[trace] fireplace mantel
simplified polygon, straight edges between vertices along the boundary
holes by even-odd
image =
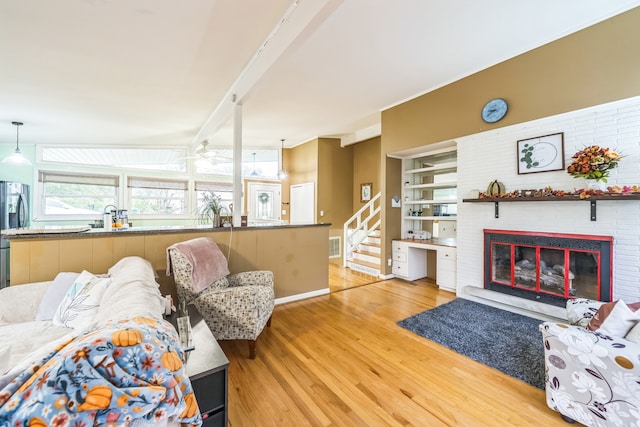
[[[495,218],[499,218],[499,203],[502,202],[589,202],[591,207],[590,212],[590,217],[591,221],[596,221],[596,204],[597,200],[619,201],[628,200],[640,200],[640,193],[627,194],[609,193],[611,194],[589,195],[589,197],[582,198],[578,195],[552,196],[532,197],[490,197],[463,199],[462,202],[475,203],[494,203],[495,209]]]

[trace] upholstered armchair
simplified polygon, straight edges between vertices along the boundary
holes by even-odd
[[[640,426],[640,329],[640,324],[634,325],[634,313],[621,306],[617,313],[622,315],[616,319],[610,314],[605,321],[610,323],[605,327],[604,322],[597,330],[591,330],[593,323],[591,318],[601,316],[603,303],[585,299],[569,300],[567,310],[568,324],[552,322],[545,322],[539,326],[543,336],[545,356],[546,382],[545,386],[547,405],[552,409],[559,412],[566,422],[577,421],[589,427],[630,426]]]
[[[194,284],[193,267],[188,255],[181,251],[178,244],[169,248],[168,253],[179,299],[187,304],[193,304],[200,313],[214,336],[219,340],[229,340],[242,339],[248,341],[250,359],[256,358],[256,341],[265,326],[270,326],[271,318],[274,306],[274,277],[272,271],[253,271],[227,275],[216,280],[211,280],[204,290],[200,290]]]

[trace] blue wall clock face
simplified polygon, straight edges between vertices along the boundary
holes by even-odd
[[[506,114],[508,107],[507,102],[503,99],[497,98],[490,101],[483,107],[481,115],[483,120],[488,123],[494,123],[502,119]]]

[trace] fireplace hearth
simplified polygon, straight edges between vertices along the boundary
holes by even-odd
[[[484,288],[528,298],[545,299],[557,304],[572,298],[587,298],[602,301],[610,301],[612,296],[612,236],[601,236],[484,229]]]

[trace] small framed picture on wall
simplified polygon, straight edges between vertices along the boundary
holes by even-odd
[[[564,169],[564,148],[563,133],[557,133],[548,135],[525,139],[517,141],[518,174],[525,174],[538,172],[555,171]]]
[[[361,185],[361,202],[367,202],[371,200],[372,188],[372,183],[364,183],[362,184]]]

